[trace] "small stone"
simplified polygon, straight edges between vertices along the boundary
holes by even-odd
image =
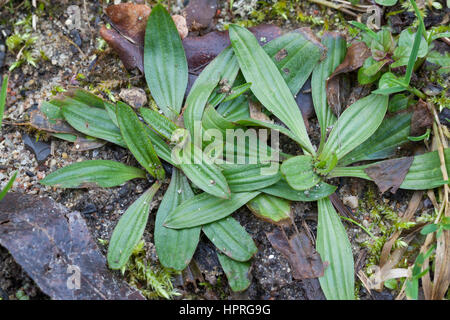
[[[343,204],[351,208],[352,209],[357,209],[358,207],[358,197],[356,196],[345,196],[343,199]]]
[[[139,108],[143,106],[147,103],[147,98],[146,94],[144,90],[140,88],[132,87],[134,88],[126,89],[121,89],[119,96],[125,102],[135,108]]]
[[[187,25],[186,20],[183,16],[179,15],[174,15],[173,14],[172,19],[174,22],[180,36],[181,40],[182,40],[187,37],[189,31]]]
[[[69,158],[68,157],[67,153],[65,152],[62,153],[62,158],[65,159]]]

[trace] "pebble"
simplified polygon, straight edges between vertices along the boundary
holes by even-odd
[[[119,96],[123,101],[135,108],[139,108],[147,104],[147,96],[145,92],[142,88],[132,87],[134,88],[127,89],[125,88],[120,90]]]

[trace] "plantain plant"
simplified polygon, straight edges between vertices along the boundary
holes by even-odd
[[[328,183],[330,178],[351,176],[371,180],[366,169],[390,164],[382,161],[361,166],[351,166],[354,162],[385,159],[392,156],[398,146],[408,141],[411,114],[400,115],[394,119],[385,117],[389,103],[388,95],[372,94],[353,103],[337,119],[328,106],[324,89],[327,79],[344,58],[346,47],[345,38],[327,33],[319,43],[298,32],[291,32],[261,46],[251,32],[236,25],[229,25],[231,46],[222,51],[199,75],[182,106],[187,84],[188,69],[182,44],[170,15],[160,4],[153,8],[148,21],[145,39],[144,62],[147,83],[158,108],[139,108],[139,115],[122,101],[114,105],[80,89],[69,91],[63,97],[50,101],[41,109],[49,121],[65,121],[77,131],[87,136],[107,141],[129,149],[143,169],[108,160],[94,160],[73,164],[49,174],[41,183],[66,188],[113,187],[135,178],[145,179],[149,175],[155,182],[124,213],[113,232],[108,251],[108,264],[113,269],[124,268],[135,246],[142,238],[149,214],[151,201],[166,179],[163,161],[173,166],[170,183],[156,214],[154,240],[161,265],[181,271],[190,264],[202,231],[216,247],[218,256],[233,291],[243,291],[249,286],[250,260],[257,250],[252,238],[231,214],[245,205],[260,218],[275,224],[290,218],[290,201],[318,201],[317,249],[323,261],[329,261],[323,277],[318,278],[327,299],[354,299],[354,275],[352,251],[344,226],[328,197],[337,189]],[[267,128],[285,135],[299,145],[304,154],[297,156],[281,153],[281,161],[259,157],[261,147],[273,155],[277,151],[262,139],[257,140],[257,148],[247,142],[242,150],[221,139],[211,139],[196,145],[190,138],[214,128],[222,138],[229,129],[246,131],[255,127]],[[399,188],[407,189],[426,189],[444,185],[437,151],[415,157]],[[321,141],[318,149],[310,142],[301,113],[294,98],[311,73],[314,106],[321,129]],[[252,118],[250,107],[251,103],[260,103],[267,114],[276,116],[285,126]],[[234,157],[240,156],[245,160],[242,164],[214,162],[214,149],[218,144]],[[181,144],[186,152],[195,162],[179,162],[172,155]],[[58,137],[73,141],[69,134],[58,133]],[[205,161],[196,162],[199,153]],[[256,156],[256,163],[250,163],[251,156]],[[191,185],[201,191],[194,194]],[[269,169],[269,174],[262,174],[262,169]],[[447,166],[450,159],[446,149]]]

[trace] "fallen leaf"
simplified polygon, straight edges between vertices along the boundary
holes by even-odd
[[[184,11],[184,15],[186,18],[187,25],[190,31],[195,31],[207,28],[211,24],[212,20],[216,14],[217,10],[217,0],[190,0]]]
[[[218,54],[231,44],[229,38],[228,31],[214,31],[201,36],[189,36],[183,40],[183,44],[185,51],[190,73],[198,75]],[[250,28],[249,29],[255,36],[260,44],[263,45],[272,40],[280,36],[281,36],[281,29],[275,25],[267,24],[263,24]]]
[[[40,107],[33,107],[29,113],[29,125],[36,129],[40,131],[45,131],[53,133],[64,133],[77,135],[77,131],[71,127],[68,123],[63,120],[59,119],[52,120],[50,121],[40,109]]]
[[[304,279],[317,278],[323,276],[324,272],[324,266],[319,254],[315,250],[313,245],[310,239],[306,233],[302,231],[294,235],[288,239],[284,233],[277,228],[271,233],[266,234],[269,241],[275,249],[282,253],[287,259],[293,271],[293,277],[296,279]]]
[[[341,87],[346,84],[345,79],[342,75],[355,70],[361,67],[366,59],[370,56],[371,53],[369,48],[362,42],[357,42],[349,47],[343,61],[330,76],[327,80],[326,87],[328,104],[337,117],[343,111],[346,98]]]
[[[56,300],[144,299],[140,292],[114,276],[106,267],[106,260],[91,237],[85,222],[79,212],[71,212],[62,205],[55,202],[51,198],[17,193],[9,193],[0,203],[0,244],[5,247],[45,294]]]
[[[107,29],[104,25],[100,30],[100,34],[103,38],[119,56],[126,69],[131,70],[136,68],[144,73],[143,62],[143,49],[146,23],[151,10],[147,5],[140,5],[127,3],[109,6],[106,10],[106,13],[110,19],[113,28]],[[190,37],[186,37],[187,27],[180,22],[180,18],[172,16],[182,39],[189,67],[189,72],[198,75],[205,66],[230,44],[228,31],[221,32],[217,31],[211,32],[203,36]],[[281,35],[281,29],[274,25],[264,24],[250,28],[260,43],[264,44]]]
[[[305,123],[307,123],[309,118],[311,118],[315,113],[315,112],[312,99],[311,82],[311,77],[309,77],[295,98],[296,98],[297,105],[299,106],[300,110],[305,121]]]
[[[428,128],[431,128],[433,121],[433,117],[428,108],[427,103],[420,99],[414,107],[413,110],[413,114],[411,120],[411,128],[410,135],[414,137],[415,136],[420,136],[424,134]]]
[[[372,178],[379,188],[382,193],[383,193],[390,189],[392,193],[395,193],[402,183],[405,178],[414,159],[414,157],[404,157],[402,158],[387,160],[373,165],[365,169],[364,170],[367,175]]]
[[[22,137],[26,149],[27,149],[34,153],[38,164],[42,164],[47,158],[50,155],[51,151],[51,147],[49,143],[38,140],[35,138],[33,138],[26,134],[23,134]]]

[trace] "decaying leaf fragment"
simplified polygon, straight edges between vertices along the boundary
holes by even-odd
[[[267,237],[274,248],[282,253],[288,260],[293,272],[293,277],[298,280],[303,279],[317,278],[323,276],[324,272],[324,266],[319,254],[316,252],[312,243],[306,232],[302,231],[292,236],[288,239],[284,233],[277,228],[271,233],[267,233]]]
[[[414,137],[419,136],[425,134],[426,130],[432,126],[433,122],[433,117],[428,108],[427,103],[420,99],[414,107],[412,116],[411,121],[411,128],[410,135]]]
[[[338,116],[344,109],[345,97],[342,95],[341,84],[344,81],[340,75],[356,70],[362,66],[364,62],[370,55],[370,49],[362,42],[358,42],[348,47],[346,55],[343,61],[335,70],[330,76],[327,81],[326,85],[327,97],[328,103],[330,107],[334,114]]]
[[[388,160],[375,164],[365,169],[364,170],[369,177],[374,180],[377,185],[382,193],[383,193],[390,189],[392,193],[395,193],[402,183],[405,178],[414,159],[414,157],[404,157],[402,158]]]
[[[36,283],[44,293],[57,300],[145,299],[140,292],[114,276],[106,267],[106,260],[91,237],[85,222],[79,212],[70,212],[63,206],[46,197],[42,198],[38,196],[15,193],[9,193],[0,203],[0,244],[10,251],[13,257]]]

